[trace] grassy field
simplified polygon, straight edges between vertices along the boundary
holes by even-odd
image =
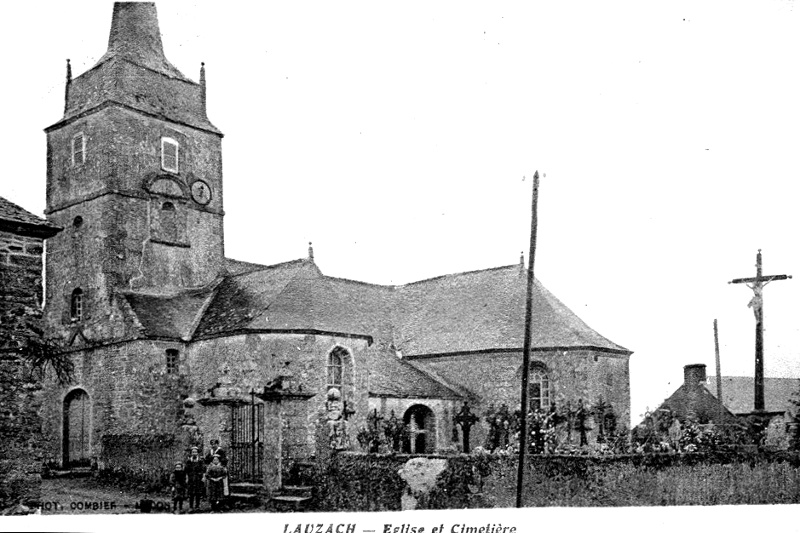
[[[544,476],[534,468],[527,471],[524,495],[525,506],[622,506],[701,505],[780,504],[800,503],[800,469],[783,462],[752,464],[747,463],[679,465],[659,469],[638,467],[630,464],[608,464],[592,468],[582,476]],[[513,507],[515,503],[516,479],[513,474],[487,477],[484,486],[482,504],[488,507]]]

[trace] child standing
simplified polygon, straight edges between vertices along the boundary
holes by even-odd
[[[187,480],[187,475],[182,462],[178,461],[175,465],[175,468],[171,476],[171,488],[173,504],[173,512],[181,513],[183,509],[183,502],[186,496]]]

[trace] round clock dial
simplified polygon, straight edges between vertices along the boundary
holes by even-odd
[[[205,182],[201,180],[197,180],[191,184],[191,193],[193,200],[202,205],[205,205],[209,203],[211,199],[211,189],[209,185]]]

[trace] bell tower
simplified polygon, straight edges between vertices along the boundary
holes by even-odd
[[[116,337],[114,296],[123,291],[172,294],[211,283],[221,272],[224,263],[221,133],[206,116],[205,66],[201,66],[199,84],[185,77],[164,55],[155,4],[151,3],[115,3],[107,51],[93,67],[74,79],[68,61],[63,118],[45,130],[47,137],[47,219],[66,230],[47,243],[47,299],[46,322],[50,333],[63,338],[80,327],[82,333],[91,330],[95,339]]]

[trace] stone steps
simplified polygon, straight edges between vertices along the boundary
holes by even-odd
[[[268,503],[268,507],[272,510],[280,512],[298,512],[307,511],[313,499],[314,487],[307,485],[284,485],[280,490],[275,492],[271,497]]]
[[[264,488],[262,484],[256,483],[239,482],[235,483],[230,483],[228,499],[230,504],[235,507],[258,507],[262,505],[263,501],[262,495]]]
[[[293,495],[277,494],[270,497],[269,505],[271,509],[280,512],[294,511],[301,512],[307,510],[308,504],[312,501],[312,496],[303,496]]]

